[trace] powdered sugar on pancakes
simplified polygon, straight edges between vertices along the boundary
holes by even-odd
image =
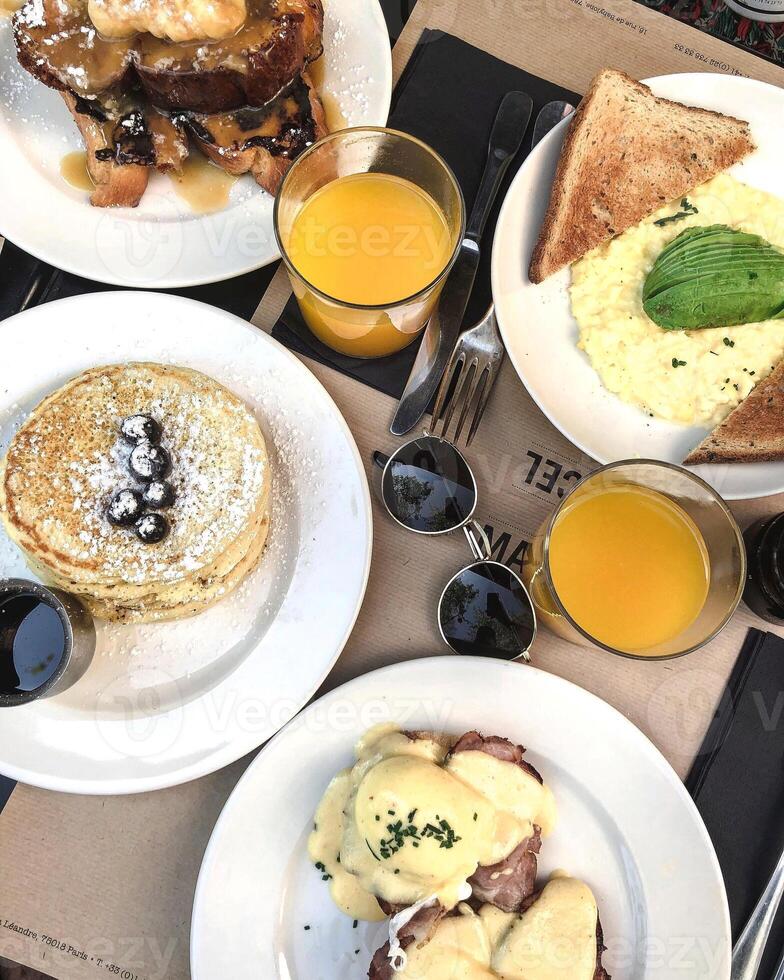
[[[252,412],[226,389],[202,375],[153,365],[148,379],[145,365],[130,365],[127,370],[136,372],[129,390],[127,377],[116,368],[101,369],[83,384],[72,382],[40,406],[9,447],[6,493],[12,533],[20,528],[19,542],[39,564],[86,584],[137,588],[190,580],[202,570],[211,575],[219,562],[230,568],[247,550],[247,541],[266,517],[265,497],[270,477],[264,441]],[[143,489],[127,468],[132,447],[119,436],[122,419],[133,413],[150,413],[163,428],[161,442],[173,460],[169,479],[177,495],[174,504],[164,512],[171,528],[168,536],[154,545],[138,540],[132,528],[116,528],[106,519],[106,508],[113,494],[124,488]],[[36,501],[25,500],[24,487],[36,486]],[[19,519],[13,518],[18,504]]]

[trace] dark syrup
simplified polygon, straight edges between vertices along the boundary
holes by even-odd
[[[59,667],[66,650],[66,633],[62,622],[56,610],[37,596],[27,593],[22,593],[0,599],[0,694],[10,694],[34,691],[46,684]]]

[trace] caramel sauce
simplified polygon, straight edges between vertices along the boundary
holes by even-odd
[[[280,134],[282,121],[296,119],[299,108],[296,98],[291,94],[275,101],[274,108],[217,114],[204,117],[204,124],[218,145],[225,147],[236,145],[236,148],[242,148],[248,140],[257,137],[274,137]]]
[[[60,160],[60,173],[63,179],[71,186],[83,191],[92,192],[94,187],[87,168],[87,156],[85,151],[76,151],[67,154]]]
[[[324,110],[328,132],[335,132],[342,129],[348,128],[349,124],[344,114],[336,96],[331,93],[323,92],[320,97]]]
[[[43,25],[30,25],[23,20],[20,27],[21,40],[35,46],[36,52],[46,52],[46,65],[67,87],[78,93],[88,95],[100,93],[118,82],[124,75],[130,63],[135,40],[110,41],[100,36],[89,19],[86,3],[79,0],[44,0]],[[3,3],[12,3],[16,0],[0,0]]]
[[[169,176],[176,193],[189,204],[194,213],[204,214],[220,210],[227,205],[232,187],[238,178],[220,169],[200,154],[194,154],[183,162],[181,173],[170,173]]]
[[[12,16],[23,4],[24,0],[0,0],[0,18]]]
[[[324,109],[328,132],[334,132],[348,127],[349,123],[341,107],[337,96],[324,90],[325,58],[322,56],[310,64],[307,69],[310,80],[318,94]]]
[[[325,58],[322,56],[309,64],[308,69],[308,74],[311,82],[319,93],[324,85],[325,63]]]
[[[166,116],[155,111],[146,113],[145,118],[146,123],[152,135],[156,166],[160,169],[167,171],[172,170],[180,171],[188,154],[188,147],[186,138],[177,126]]]

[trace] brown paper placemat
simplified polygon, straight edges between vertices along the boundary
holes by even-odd
[[[245,763],[188,785],[139,797],[105,799],[62,796],[18,786],[0,819],[0,953],[64,980],[85,980],[112,975],[132,980],[183,980],[188,977],[188,942],[191,902],[198,868],[212,823]],[[512,6],[475,0],[421,0],[394,51],[393,64],[398,76],[424,27],[445,30],[526,70],[581,93],[597,69],[611,63],[641,77],[675,71],[712,70],[748,75],[782,85],[781,70],[626,0],[532,0]],[[759,622],[742,609],[719,639],[693,657],[662,663],[639,663],[572,646],[543,633],[534,653],[537,665],[578,683],[616,706],[652,738],[682,776],[688,770],[748,627]],[[516,562],[523,542],[558,497],[558,490],[589,463],[539,413],[507,363],[470,456],[480,482],[480,517],[491,529],[497,556]],[[444,652],[434,628],[435,602],[445,580],[468,556],[459,537],[429,542],[426,557],[418,537],[406,534],[376,511],[374,559],[365,603],[354,631],[326,686],[332,687],[360,673],[402,659]],[[392,445],[387,429],[394,407],[393,400],[323,366],[308,362],[345,415],[367,464],[371,450]],[[290,293],[285,276],[278,274],[253,321],[269,331]],[[784,509],[784,495],[733,507],[742,522]]]

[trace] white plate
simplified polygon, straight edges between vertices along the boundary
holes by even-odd
[[[200,615],[178,622],[132,626],[98,624],[98,652],[87,674],[62,696],[0,711],[0,773],[48,789],[97,794],[131,793],[167,787],[215,771],[254,749],[287,722],[313,694],[337,658],[355,621],[366,587],[372,544],[372,522],[368,487],[356,445],[334,402],[307,368],[268,335],[232,315],[189,300],[157,294],[104,292],[47,304],[7,320],[0,328],[3,385],[0,391],[0,454],[32,406],[70,377],[97,364],[143,359],[185,365],[215,377],[252,407],[266,436],[273,467],[273,507],[270,536],[262,562],[237,591]],[[30,575],[17,548],[0,530],[0,575]]]
[[[60,175],[60,161],[66,153],[84,148],[81,139],[61,96],[31,77],[17,64],[9,17],[0,18],[0,155],[4,174],[0,186],[0,233],[36,257],[69,272],[110,284],[171,288],[214,282],[254,270],[279,258],[272,225],[273,200],[247,174],[234,185],[228,207],[210,215],[197,215],[175,193],[168,178],[156,173],[137,209],[92,209],[85,192],[70,187]],[[391,55],[388,35],[378,0],[324,0],[325,15],[322,93],[326,93],[328,108],[336,104],[338,125],[385,125],[391,97]]]
[[[492,260],[492,285],[499,323],[508,354],[523,383],[549,420],[574,444],[601,463],[638,456],[679,463],[708,433],[706,428],[685,426],[650,418],[641,410],[605,390],[586,355],[575,347],[579,329],[571,313],[568,292],[570,272],[566,269],[537,285],[530,284],[527,273],[530,258],[541,225],[567,125],[564,121],[543,139],[520,168],[505,200],[496,229]],[[759,150],[728,172],[748,184],[781,196],[781,161],[784,157],[784,128],[771,122],[784,116],[784,90],[753,80],[713,74],[690,73],[658,77],[647,81],[656,95],[748,119]],[[784,463],[697,466],[694,470],[727,499],[761,497],[784,490]]]
[[[368,727],[390,719],[408,728],[445,730],[456,735],[475,727],[487,734],[501,734],[530,747],[528,757],[554,789],[560,819],[553,835],[544,842],[540,862],[542,876],[559,867],[587,880],[597,895],[608,949],[605,962],[614,980],[669,980],[676,975],[695,980],[728,980],[731,932],[723,882],[710,840],[692,801],[672,769],[645,736],[613,708],[575,685],[531,667],[477,658],[440,657],[394,665],[356,679],[319,700],[284,729],[253,762],[225,806],[208,846],[197,886],[191,932],[192,980],[229,976],[235,980],[364,980],[373,951],[385,940],[385,923],[352,925],[333,905],[326,886],[307,858],[306,841],[318,801],[333,774],[351,762],[354,742]]]

